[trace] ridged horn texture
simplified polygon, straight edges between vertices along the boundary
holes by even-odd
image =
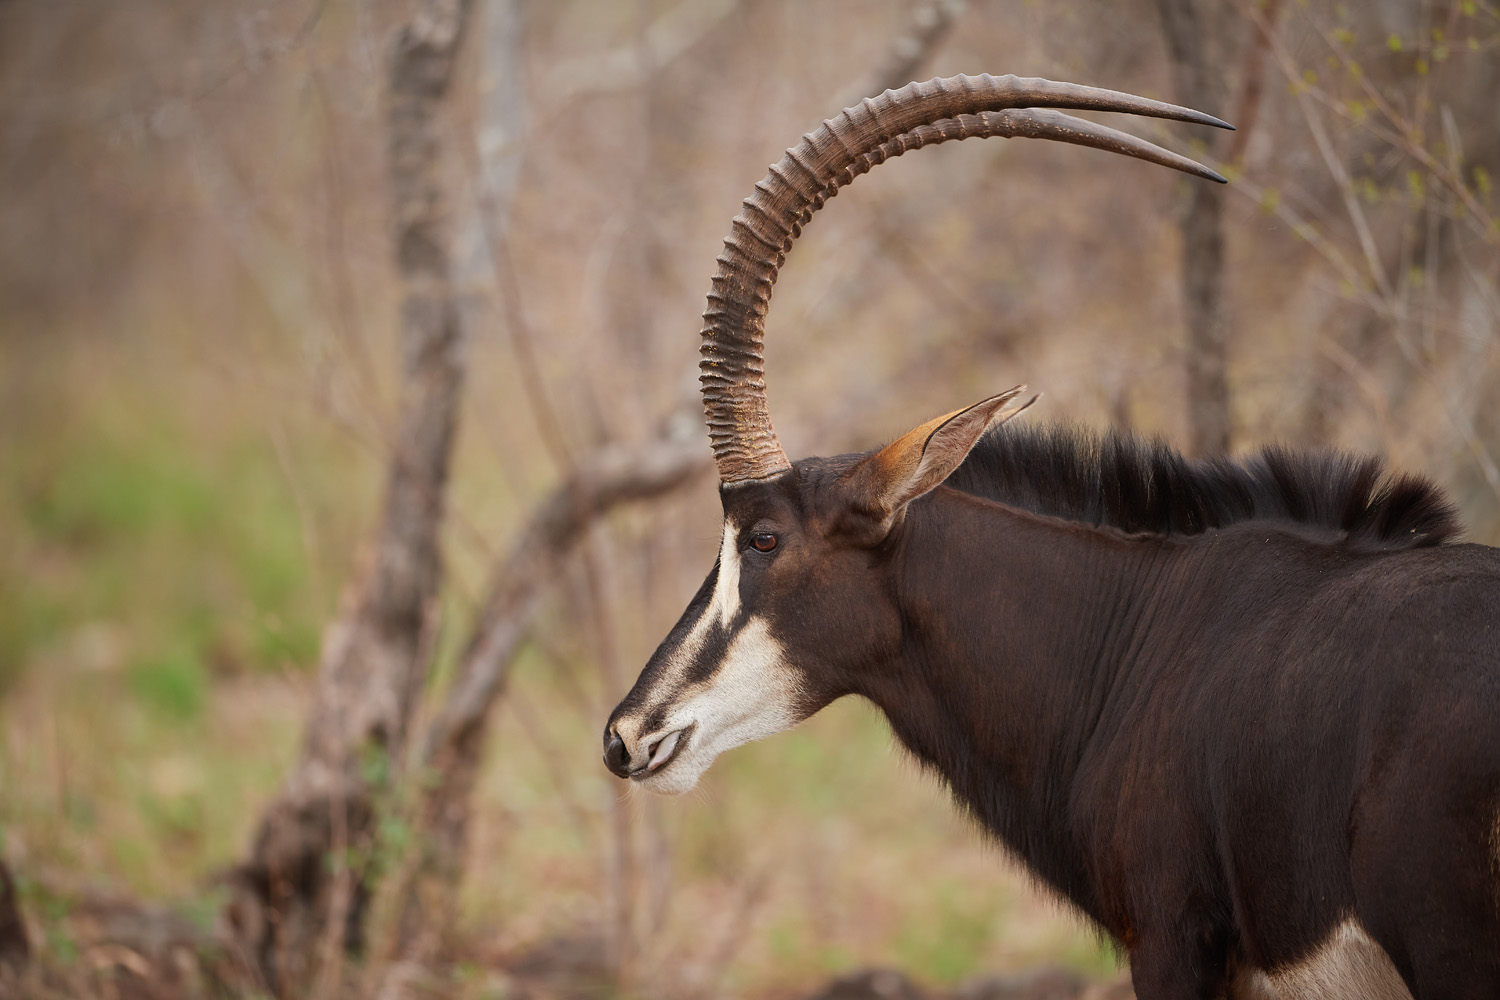
[[[1228,128],[1228,123],[1197,111],[1118,92],[1041,79],[983,75],[932,79],[870,98],[827,121],[772,166],[733,221],[708,298],[700,364],[707,428],[723,485],[767,479],[791,468],[770,421],[765,390],[763,353],[764,321],[774,283],[790,247],[814,213],[845,184],[887,159],[945,140],[999,136],[1054,139],[1117,152],[1222,182],[1224,178],[1200,164],[1141,139],[1046,108],[1123,112]]]

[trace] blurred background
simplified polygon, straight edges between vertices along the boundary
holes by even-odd
[[[48,996],[440,996],[800,997],[873,966],[907,979],[844,979],[824,995],[1017,997],[1043,979],[1059,990],[1117,990],[1118,955],[954,811],[940,785],[903,756],[870,706],[840,702],[793,732],[730,753],[681,801],[632,795],[599,764],[601,723],[714,563],[719,509],[695,396],[698,320],[717,248],[740,201],[786,146],[847,103],[908,79],[991,71],[1074,81],[1190,104],[1238,123],[1235,134],[1136,120],[1122,127],[1214,164],[1234,182],[1222,190],[1148,164],[1058,144],[1001,140],[949,144],[888,163],[829,203],[789,256],[768,322],[769,395],[790,455],[868,449],[931,417],[1023,381],[1046,395],[1027,418],[1130,428],[1196,454],[1279,442],[1371,452],[1447,487],[1474,541],[1500,545],[1500,12],[1491,0],[1334,2],[771,0],[137,0],[0,2],[0,865],[0,994]]]

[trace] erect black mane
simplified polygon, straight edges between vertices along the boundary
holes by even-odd
[[[1007,424],[989,431],[945,485],[971,494],[1036,513],[1139,533],[1191,535],[1245,521],[1279,522],[1326,535],[1330,543],[1362,548],[1401,549],[1440,545],[1461,533],[1456,510],[1439,487],[1423,476],[1387,474],[1381,459],[1330,450],[1300,451],[1274,445],[1242,458],[1187,459],[1162,442],[1113,431],[1101,434],[1074,427]]]

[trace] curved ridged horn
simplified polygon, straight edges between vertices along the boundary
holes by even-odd
[[[934,79],[885,93],[846,110],[806,136],[768,171],[735,218],[708,295],[700,366],[707,427],[723,485],[771,478],[790,467],[770,420],[765,392],[763,361],[764,321],[773,285],[791,245],[809,219],[842,186],[887,159],[915,149],[953,139],[999,136],[1045,138],[1086,145],[1140,158],[1221,182],[1224,178],[1200,164],[1125,133],[1053,111],[1024,109],[1060,108],[1123,112],[1229,128],[1228,123],[1197,111],[1113,91],[1039,79],[983,75]]]

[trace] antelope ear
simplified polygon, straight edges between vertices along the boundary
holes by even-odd
[[[962,463],[984,432],[1022,412],[1038,399],[1037,395],[1017,406],[1006,406],[1027,389],[1021,385],[961,410],[957,410],[916,427],[882,449],[863,459],[847,476],[856,513],[879,523],[879,536],[883,538],[903,512],[907,504],[937,487]]]

